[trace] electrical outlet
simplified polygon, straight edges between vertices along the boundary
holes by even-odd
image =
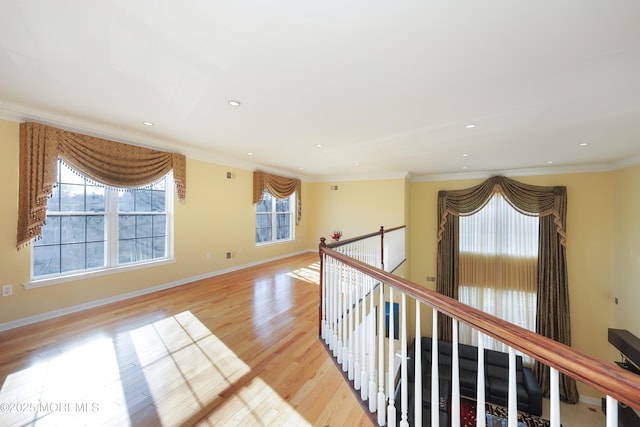
[[[230,259],[232,256],[232,252],[226,252],[226,259]]]
[[[13,289],[11,284],[7,284],[2,286],[2,295],[3,297],[10,296],[13,294]]]

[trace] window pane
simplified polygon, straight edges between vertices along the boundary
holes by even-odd
[[[152,199],[151,200],[151,211],[156,212],[164,212],[166,208],[165,206],[166,204],[165,202],[166,198],[164,189],[163,191],[156,190],[152,190],[151,195]]]
[[[86,240],[89,242],[103,242],[105,239],[105,216],[87,216],[87,236]]]
[[[106,189],[104,187],[94,186],[86,186],[86,210],[92,212],[105,212],[105,193]]]
[[[60,246],[55,245],[53,246],[38,246],[33,248],[34,260],[33,272],[34,276],[39,276],[60,273]]]
[[[135,238],[136,234],[135,221],[135,215],[119,215],[119,219],[118,221],[119,225],[118,231],[119,239],[130,239]]]
[[[288,214],[277,214],[277,240],[287,239],[291,238],[291,233],[290,220],[291,216],[287,213]]]
[[[61,243],[74,243],[83,242],[86,240],[85,225],[86,221],[84,216],[63,216],[61,219]]]
[[[149,238],[145,238],[141,239],[136,239],[136,261],[139,261],[152,259],[153,251],[153,239]]]
[[[291,199],[288,198],[284,199],[276,199],[276,212],[289,212],[290,210],[290,200]]]
[[[65,184],[59,184],[60,198],[60,211],[70,212],[73,211],[84,211],[85,209],[84,191],[85,187],[83,185]]]
[[[60,195],[59,186],[57,185],[53,188],[51,197],[48,199],[47,204],[47,211],[50,212],[56,212],[60,211]]]
[[[165,236],[167,235],[166,224],[166,215],[154,215],[153,218],[153,235],[154,237]]]
[[[256,208],[258,213],[272,212],[272,198],[270,194],[271,193],[266,192],[265,193],[261,202],[257,204]]]
[[[152,215],[136,215],[136,238],[152,237]]]
[[[256,242],[258,243],[267,242],[272,240],[272,214],[258,214],[256,217],[257,226],[256,224]]]
[[[154,190],[158,190],[164,192],[165,192],[166,186],[167,177],[166,176],[160,180],[153,185],[152,188]]]
[[[105,266],[105,242],[92,242],[86,244],[86,268],[97,268]]]
[[[135,199],[133,191],[120,191],[118,194],[118,201],[119,205],[118,208],[119,212],[133,212],[135,209]]]
[[[84,177],[72,170],[65,164],[63,162],[59,161],[58,165],[60,178],[59,179],[59,183],[70,184],[75,184],[84,185],[85,181]]]
[[[166,251],[166,238],[164,237],[157,237],[153,239],[153,258],[163,258],[167,256]]]
[[[75,244],[65,244],[61,245],[61,272],[66,272],[80,270],[85,270],[85,243],[77,243]]]
[[[120,264],[124,264],[129,263],[135,261],[135,240],[132,239],[128,240],[119,240],[118,256],[118,260]]]
[[[42,229],[42,238],[35,241],[34,245],[36,246],[56,244],[60,244],[60,225],[61,221],[59,216],[47,216],[45,224]]]
[[[142,189],[134,191],[135,199],[135,211],[140,212],[151,212],[151,197],[152,191],[148,189]]]

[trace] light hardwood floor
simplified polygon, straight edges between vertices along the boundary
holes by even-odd
[[[199,282],[0,333],[0,427],[19,426],[270,426],[275,425],[370,426],[371,422],[318,338],[318,256],[313,252]],[[563,405],[562,414],[564,427],[604,426],[604,417],[599,409],[582,405]],[[548,418],[548,403],[545,399],[545,414]]]
[[[0,426],[193,426],[247,425],[254,426],[288,425],[349,426],[372,424],[318,338],[318,254],[308,253],[233,273],[0,333]]]

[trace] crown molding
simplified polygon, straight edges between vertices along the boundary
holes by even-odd
[[[499,174],[510,177],[599,172],[606,172],[640,164],[640,155],[609,164],[576,165],[578,166],[533,168],[436,174],[415,174],[406,171],[402,171],[374,174],[327,176],[318,176],[302,174],[290,170],[277,168],[257,162],[252,162],[230,157],[178,141],[127,131],[111,126],[21,105],[0,102],[0,119],[16,122],[34,121],[67,130],[148,148],[178,152],[192,159],[244,170],[260,170],[270,173],[298,178],[306,182],[338,182],[406,179],[412,182],[449,181],[472,179],[485,179]]]
[[[412,176],[411,181],[416,182],[443,181],[453,181],[473,179],[485,179],[499,175],[510,177],[550,175],[602,172],[608,172],[613,170],[609,165],[603,164],[595,164],[593,165],[583,165],[560,167],[530,168],[503,170],[466,172],[462,173],[440,174],[429,174]]]
[[[292,176],[291,171],[276,168],[256,162],[250,162],[226,156],[175,140],[155,137],[145,134],[127,131],[111,126],[66,115],[59,114],[24,106],[2,102],[0,106],[0,119],[19,123],[33,121],[66,130],[146,148],[180,153],[192,159],[229,167],[251,171],[258,169],[267,172],[287,176]],[[313,178],[297,174],[292,175],[306,181]]]

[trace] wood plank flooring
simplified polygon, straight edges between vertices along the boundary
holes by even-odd
[[[0,426],[270,426],[274,425],[369,426],[371,422],[318,338],[318,255],[307,253],[240,271],[0,333]]]

